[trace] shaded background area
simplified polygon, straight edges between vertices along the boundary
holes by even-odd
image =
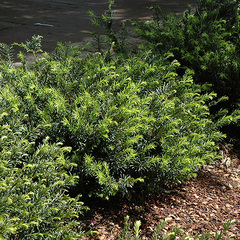
[[[10,44],[17,42],[19,43],[31,38],[33,34],[43,36],[42,45],[44,51],[51,51],[55,48],[58,41],[63,42],[78,42],[85,38],[91,36],[86,32],[96,30],[94,26],[93,26],[87,13],[90,9],[97,14],[101,14],[108,9],[108,0],[25,0],[0,0],[0,42]],[[175,13],[179,14],[185,10],[188,4],[196,5],[197,0],[119,0],[115,0],[114,8],[116,21],[123,21],[127,19],[135,20],[148,19],[151,13],[146,7],[157,5],[161,6],[165,13],[175,12]]]

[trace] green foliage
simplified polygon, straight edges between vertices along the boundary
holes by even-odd
[[[13,44],[23,48],[25,51],[26,52],[35,54],[41,52],[42,52],[41,47],[41,40],[42,36],[37,35],[33,35],[31,41],[29,40],[25,41],[25,43],[15,43]]]
[[[125,220],[124,223],[124,229],[122,234],[123,235],[118,238],[121,240],[125,240],[129,239],[134,240],[139,240],[141,239],[139,235],[141,231],[140,229],[141,223],[141,221],[139,220],[134,223],[134,227],[133,232],[134,232],[134,236],[133,237],[131,233],[130,232],[130,228],[129,217],[128,215],[123,219]]]
[[[159,62],[149,63],[149,52],[127,58],[118,58],[114,61],[106,62],[104,56],[95,55],[84,59],[78,58],[78,50],[68,45],[64,46],[60,44],[52,56],[45,53],[28,69],[24,67],[16,69],[3,64],[1,68],[1,83],[3,89],[11,89],[13,98],[10,98],[6,91],[2,91],[2,100],[8,102],[10,108],[28,117],[23,123],[29,131],[37,131],[31,138],[37,148],[45,138],[49,137],[51,143],[63,142],[63,146],[70,146],[73,150],[67,155],[71,162],[79,166],[74,170],[79,177],[79,185],[76,191],[90,195],[95,195],[105,198],[118,193],[126,194],[135,186],[153,191],[161,188],[163,184],[178,182],[195,175],[195,171],[200,168],[202,164],[211,162],[216,156],[216,147],[215,143],[225,136],[217,130],[220,125],[233,121],[233,117],[223,115],[216,123],[210,119],[208,104],[217,96],[213,93],[205,93],[201,91],[207,88],[193,83],[192,75],[189,70],[181,77],[177,73],[180,64],[176,61],[168,62],[169,56],[159,58]]]
[[[184,233],[182,229],[178,226],[173,227],[170,231],[170,232],[166,234],[167,233],[161,234],[162,230],[166,227],[167,222],[171,220],[170,218],[166,218],[164,221],[160,221],[157,225],[155,230],[151,237],[151,239],[155,240],[159,239],[160,240],[172,240],[177,239],[186,240],[193,239],[188,234]],[[197,239],[202,240],[210,239],[219,240],[226,239],[230,240],[235,238],[235,235],[228,236],[227,234],[228,230],[232,228],[235,222],[235,220],[230,221],[230,220],[225,223],[224,223],[223,227],[220,231],[212,232],[214,233],[207,232],[200,235],[195,236],[194,239],[197,240]],[[125,220],[125,223],[123,232],[119,238],[121,240],[140,240],[143,239],[139,236],[140,230],[141,221],[136,221],[134,224],[133,230],[130,229],[129,216],[126,216],[124,220]]]
[[[105,39],[106,38],[107,42],[109,42],[111,47],[113,48],[108,51],[111,55],[111,50],[113,51],[113,50],[118,53],[126,53],[127,51],[127,47],[124,43],[126,36],[126,27],[124,22],[120,24],[120,31],[116,32],[113,27],[114,23],[114,11],[112,8],[113,4],[114,6],[114,2],[113,0],[109,0],[108,11],[107,11],[99,16],[97,16],[94,12],[90,11],[89,10],[88,14],[91,18],[91,20],[92,24],[99,28],[101,28],[107,31],[106,35]],[[99,34],[95,32],[90,32],[94,37],[96,41],[97,44],[97,48],[99,52],[103,52],[101,38]]]
[[[0,99],[0,160],[0,239],[75,239],[79,239],[83,234],[77,221],[78,216],[85,208],[78,198],[71,198],[67,192],[71,186],[75,184],[78,178],[67,171],[76,165],[72,163],[64,156],[72,150],[68,147],[62,147],[62,143],[56,143],[50,144],[47,137],[37,147],[35,141],[37,135],[41,134],[41,126],[35,127],[31,126],[29,116],[22,111],[23,106],[18,96],[10,84],[5,84],[3,76],[1,74]],[[14,77],[14,69],[11,68],[12,74],[8,77]]]
[[[0,59],[1,61],[1,56],[6,62],[10,63],[9,64],[13,62],[13,55],[14,53],[13,48],[12,46],[8,46],[8,45],[4,43],[0,43]]]
[[[231,111],[238,108],[240,88],[240,9],[239,1],[233,0],[198,0],[197,8],[191,8],[183,14],[183,16],[178,18],[173,14],[165,16],[159,7],[152,8],[154,15],[153,20],[147,22],[135,23],[137,27],[137,32],[144,38],[155,55],[156,61],[159,55],[165,54],[167,52],[172,52],[174,58],[180,62],[183,69],[189,68],[194,70],[195,74],[194,78],[197,83],[211,83],[215,92],[220,96],[228,96],[229,100],[223,106],[227,107]]]

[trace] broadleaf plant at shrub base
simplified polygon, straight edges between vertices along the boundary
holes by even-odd
[[[200,168],[202,164],[211,162],[216,156],[216,142],[221,140],[225,136],[217,129],[222,125],[233,121],[233,116],[223,116],[215,122],[210,118],[208,105],[216,97],[216,93],[204,93],[205,85],[201,86],[193,82],[192,73],[189,69],[181,77],[177,74],[180,64],[174,60],[169,62],[170,55],[159,57],[159,61],[151,62],[151,53],[147,52],[127,58],[117,57],[113,60],[106,62],[104,56],[98,54],[82,59],[74,53],[75,49],[68,45],[59,44],[55,52],[52,56],[46,53],[28,68],[24,67],[15,69],[2,61],[1,70],[1,81],[2,89],[10,89],[14,97],[11,99],[2,91],[1,101],[7,102],[12,109],[17,108],[22,115],[27,116],[24,121],[28,130],[39,129],[34,137],[35,147],[41,146],[43,141],[47,136],[52,144],[62,142],[64,147],[71,147],[72,151],[66,155],[71,162],[78,165],[72,171],[80,177],[77,192],[107,198],[118,193],[127,194],[137,186],[143,189],[154,191],[160,189],[163,185],[181,181],[195,175],[196,170]]]
[[[161,240],[170,240],[179,239],[184,240],[195,239],[195,240],[199,239],[203,240],[204,239],[212,239],[217,240],[226,239],[230,240],[231,239],[235,239],[236,236],[233,233],[232,235],[228,234],[228,232],[233,226],[236,221],[234,220],[231,221],[229,220],[223,224],[223,226],[221,230],[214,232],[206,232],[202,234],[198,235],[197,235],[193,238],[187,233],[183,231],[179,225],[175,226],[172,227],[169,232],[162,233],[168,222],[171,221],[171,218],[166,218],[166,219],[159,222],[156,227],[152,235],[151,234],[151,239],[154,240],[160,239]],[[119,237],[120,240],[139,240],[144,239],[146,238],[141,236],[141,221],[139,220],[134,222],[133,229],[130,228],[130,219],[128,215],[124,218],[124,228],[122,232]]]

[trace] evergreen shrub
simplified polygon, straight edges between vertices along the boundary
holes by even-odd
[[[166,16],[159,7],[152,7],[154,18],[149,21],[135,22],[134,24],[137,28],[138,34],[143,37],[146,41],[148,48],[152,50],[155,55],[157,60],[159,55],[165,54],[167,52],[172,52],[174,56],[173,58],[178,60],[181,64],[182,72],[187,68],[193,69],[195,73],[194,78],[195,82],[203,84],[208,83],[212,84],[213,90],[217,93],[219,97],[227,96],[230,100],[221,105],[227,108],[231,111],[238,108],[240,93],[240,5],[238,0],[198,0],[195,9],[190,6],[188,10],[184,12],[183,16],[177,17],[174,13]]]
[[[206,85],[201,86],[193,82],[191,70],[186,71],[181,77],[177,74],[180,64],[174,60],[169,63],[169,55],[159,57],[157,62],[150,62],[151,54],[147,52],[127,58],[120,57],[113,60],[106,60],[104,55],[95,54],[84,59],[80,58],[78,49],[59,43],[55,52],[51,56],[46,53],[28,68],[25,63],[21,68],[13,68],[8,60],[0,67],[2,89],[11,89],[13,98],[9,101],[9,96],[3,92],[1,98],[14,109],[17,103],[19,112],[26,117],[24,123],[28,130],[38,129],[34,137],[35,149],[42,145],[44,138],[48,137],[51,144],[62,142],[64,147],[70,146],[73,150],[65,156],[72,162],[77,164],[77,168],[71,170],[79,176],[79,183],[77,191],[87,195],[93,195],[107,198],[118,193],[125,194],[134,187],[147,190],[158,190],[165,184],[172,184],[193,176],[202,164],[209,163],[216,157],[216,142],[221,140],[224,136],[217,128],[232,121],[234,117],[222,115],[215,123],[209,116],[209,104],[216,97],[216,93],[205,93]],[[24,63],[24,57],[21,53],[21,58]]]
[[[28,116],[24,111],[25,106],[22,103],[13,85],[8,82],[11,78],[17,81],[16,75],[18,71],[9,66],[8,73],[9,74],[6,78],[0,73],[1,78],[0,83],[0,186],[0,239],[29,240],[38,239],[78,239],[84,235],[77,220],[78,216],[87,208],[79,201],[79,197],[72,198],[68,195],[68,191],[71,186],[76,183],[78,177],[68,172],[74,165],[64,156],[70,151],[70,147],[64,147],[59,143],[50,143],[46,137],[37,147],[35,141],[40,133],[38,126],[34,128]],[[31,72],[25,74],[31,75]]]

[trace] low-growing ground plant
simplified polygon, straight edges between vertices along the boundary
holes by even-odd
[[[169,221],[171,221],[171,218],[167,218],[164,220],[159,222],[157,225],[155,230],[150,238],[150,239],[155,240],[172,240],[176,239],[187,240],[193,239],[189,235],[189,234],[185,232],[178,226],[173,227],[168,233],[162,233],[163,229],[164,229]],[[235,222],[235,220],[230,221],[230,220],[226,222],[225,222],[221,230],[214,232],[207,232],[200,235],[195,236],[194,239],[204,240],[211,239],[217,240],[228,239],[228,240],[233,239],[237,236],[233,235],[228,235],[228,230],[230,230],[233,226]],[[130,225],[129,216],[126,216],[124,220],[125,220],[124,228],[122,233],[119,237],[120,240],[139,240],[143,239],[141,236],[141,228],[140,230],[141,225],[141,221],[139,220],[134,223],[133,229],[131,229]]]

